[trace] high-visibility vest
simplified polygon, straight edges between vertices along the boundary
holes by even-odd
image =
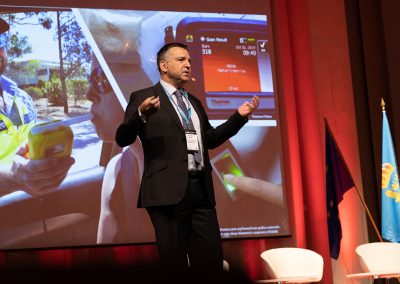
[[[30,129],[35,125],[35,121],[33,120],[25,124],[24,117],[27,112],[26,106],[24,105],[18,97],[14,97],[12,109],[13,114],[18,116],[21,123],[19,126],[14,125],[10,118],[0,109],[0,164],[7,164],[11,163],[15,155],[18,148],[27,140]]]

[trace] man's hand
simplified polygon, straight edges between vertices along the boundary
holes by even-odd
[[[259,179],[243,176],[235,176],[231,174],[225,174],[223,177],[224,181],[229,183],[234,186],[239,190],[246,193],[267,201],[282,207],[284,206],[282,186],[278,185]]]
[[[150,115],[158,111],[160,107],[160,100],[158,96],[151,96],[153,97],[149,97],[144,100],[139,107],[139,109],[140,113],[147,116],[148,115]]]
[[[26,151],[25,147],[21,147],[15,156],[11,170],[13,179],[19,190],[22,190],[32,195],[39,195],[44,194],[59,187],[59,186],[65,178],[69,170],[75,161],[72,157],[59,158],[51,157],[39,160],[31,160],[25,157]]]
[[[259,97],[257,96],[253,96],[252,101],[250,102],[247,101],[242,104],[238,109],[239,114],[244,117],[247,116],[253,112],[258,108],[259,104]]]

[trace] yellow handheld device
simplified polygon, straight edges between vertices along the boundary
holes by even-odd
[[[53,121],[39,124],[35,125],[31,130],[28,136],[29,152],[30,159],[35,160],[41,159],[54,156],[57,157],[61,157],[70,156],[71,154],[73,143],[73,133],[70,127],[62,121],[58,120],[57,121]]]
[[[71,125],[86,121],[92,118],[91,114],[87,114],[64,120],[56,120],[35,125],[30,131],[28,136],[29,152],[30,159],[37,160],[53,156],[58,157],[63,157],[70,156],[73,148],[73,138],[74,136],[70,126]]]

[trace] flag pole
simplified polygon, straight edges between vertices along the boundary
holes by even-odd
[[[357,187],[358,186],[354,186],[359,197],[361,201],[369,219],[380,241],[383,242],[382,236],[381,235],[372,216],[368,207],[364,200],[364,199],[361,194]],[[332,132],[327,122],[326,117],[325,120],[325,124],[332,137],[333,137]],[[341,151],[338,148],[338,152],[342,159],[344,161]],[[349,174],[350,172],[347,167],[347,165],[345,162],[344,164],[348,172]],[[336,147],[338,146],[336,145],[335,145]]]
[[[370,212],[368,207],[363,198],[356,185],[355,188],[362,203],[365,210],[372,225],[378,237],[380,242],[384,242],[383,241],[382,237],[376,225]]]

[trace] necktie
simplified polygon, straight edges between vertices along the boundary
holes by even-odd
[[[188,110],[185,103],[184,102],[182,96],[183,98],[183,94],[182,90],[178,89],[174,92],[174,94],[177,99],[179,109],[183,112],[188,119],[188,123],[183,117],[182,122],[185,130],[189,129],[190,130],[195,130],[192,122],[191,117],[188,117]]]
[[[195,130],[191,117],[188,116],[188,110],[182,98],[183,94],[182,90],[178,89],[173,93],[176,96],[177,100],[177,104],[178,106],[188,119],[188,124],[185,119],[181,119],[185,130],[191,130],[195,131]],[[201,165],[202,157],[200,151],[194,151],[194,157],[196,162],[196,166],[197,168]]]

